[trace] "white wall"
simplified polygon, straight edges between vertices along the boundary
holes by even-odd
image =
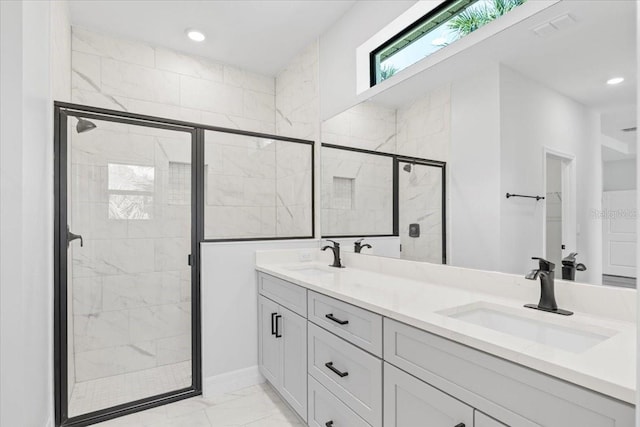
[[[2,201],[0,208],[0,276],[1,282],[0,303],[0,426],[45,426],[53,421],[52,366],[53,212],[52,106],[50,72],[50,2],[17,2],[0,2],[0,91],[2,95],[0,102],[0,197]]]
[[[636,384],[640,384],[640,318],[638,318],[637,339],[637,353]],[[640,427],[640,392],[635,393],[637,397],[636,404],[636,426]],[[640,8],[636,8],[637,17],[636,22],[636,28],[640,28]],[[640,267],[640,240],[638,240],[637,260],[636,265]],[[640,311],[640,292],[637,292],[637,303],[636,307],[639,313]],[[640,188],[640,174],[636,174],[636,188]],[[636,170],[640,170],[640,155],[636,159]],[[640,123],[640,109],[636,109],[637,113],[637,119],[636,123]],[[637,46],[640,46],[640,31],[636,32],[638,42]],[[640,88],[638,86],[636,99],[640,99]],[[640,198],[638,198],[638,205],[637,212],[640,212]],[[637,56],[637,62],[640,66],[640,55]],[[640,225],[640,216],[637,220]]]
[[[592,213],[601,209],[602,182],[601,174],[600,117],[581,104],[554,91],[502,65],[499,72],[500,78],[501,186],[501,246],[502,251],[500,271],[517,274],[525,272],[535,265],[529,258],[544,254],[543,226],[544,222],[544,203],[528,199],[506,199],[503,195],[507,192],[530,195],[544,195],[544,152],[546,148],[575,157],[576,176],[577,248],[566,247],[568,251],[580,253],[580,262],[586,263],[588,269],[580,279],[589,283],[601,283],[602,267],[602,223]]]
[[[319,240],[302,240],[300,241],[277,241],[222,243],[201,243],[201,263],[202,350],[204,395],[210,396],[255,384],[263,381],[258,371],[258,348],[257,287],[255,267],[255,251],[262,250],[304,248],[319,248]]]
[[[448,167],[449,183],[448,190],[450,219],[448,232],[449,252],[449,261],[451,265],[489,270],[499,271],[501,250],[500,243],[500,199],[505,196],[500,194],[500,126],[498,65],[476,72],[473,77],[453,82],[451,92],[451,142]]]
[[[356,2],[353,7],[320,38],[320,85],[322,92],[320,99],[320,119],[325,120],[351,107],[357,103],[356,81],[356,48],[405,11],[414,4],[416,0],[368,0]]]
[[[636,164],[636,159],[629,159],[625,160],[603,162],[603,191],[613,191],[636,190],[636,175],[637,171]]]

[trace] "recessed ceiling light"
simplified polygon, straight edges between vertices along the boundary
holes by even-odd
[[[202,32],[192,29],[188,29],[186,32],[187,36],[192,40],[197,42],[201,42],[205,40],[205,36]]]
[[[620,77],[614,77],[616,78],[612,78],[608,80],[607,79],[607,84],[610,85],[616,85],[623,82],[624,80],[624,78]]]

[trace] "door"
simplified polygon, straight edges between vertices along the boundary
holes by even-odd
[[[277,328],[281,322],[280,308],[277,304],[261,295],[258,300],[259,308],[259,364],[261,372],[270,383],[276,388],[280,386],[282,368],[281,357],[281,345],[282,340],[278,339],[281,335]]]
[[[397,170],[398,225],[401,247],[401,259],[428,262],[438,264],[446,264],[446,248],[445,182],[445,169],[443,164],[428,164],[415,161],[405,161],[399,160]]]
[[[634,189],[629,191],[609,191],[603,193],[603,210],[605,214],[603,219],[604,235],[604,246],[603,250],[604,260],[603,271],[605,275],[619,276],[632,278],[636,277],[636,244],[637,240],[636,221],[636,211],[637,193]]]
[[[302,317],[283,307],[280,307],[282,318],[280,333],[283,339],[282,356],[282,372],[281,393],[289,403],[304,420],[307,421],[307,320]]]
[[[56,140],[56,354],[56,410],[58,423],[64,424],[78,417],[99,420],[110,414],[121,414],[126,408],[159,402],[171,395],[196,394],[200,382],[198,349],[192,325],[196,324],[198,303],[192,299],[192,291],[197,284],[195,227],[191,218],[195,201],[191,168],[195,131],[191,129],[72,109],[57,108],[59,131]]]
[[[474,427],[474,409],[431,386],[400,370],[389,364],[384,363],[384,427],[414,427],[418,426],[441,427]]]
[[[575,175],[573,158],[567,155],[545,150],[545,216],[544,220],[545,238],[545,258],[556,264],[558,269],[561,264],[562,259],[571,253],[577,251],[577,237],[575,194]]]

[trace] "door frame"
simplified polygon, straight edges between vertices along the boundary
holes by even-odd
[[[203,197],[204,179],[204,130],[187,124],[166,119],[67,103],[55,102],[54,107],[54,332],[54,405],[56,426],[85,426],[202,394],[202,384],[200,286],[200,244],[204,235],[204,203]],[[192,165],[191,188],[191,294],[192,382],[191,386],[88,413],[73,417],[68,416],[68,347],[67,267],[68,257],[67,253],[68,195],[68,116],[185,132],[191,134],[191,157]]]
[[[577,216],[576,193],[576,159],[575,155],[559,151],[545,146],[543,152],[543,193],[546,197],[547,185],[547,159],[550,155],[561,160],[562,174],[562,244],[569,248],[561,250],[563,258],[571,252],[577,252]],[[542,252],[547,258],[547,204],[545,199],[542,220]]]

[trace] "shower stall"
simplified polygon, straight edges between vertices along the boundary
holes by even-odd
[[[106,111],[68,104],[56,104],[55,168],[56,172],[56,282],[55,294],[56,388],[57,421],[59,425],[87,425],[98,420],[129,412],[134,408],[153,406],[200,392],[198,277],[197,254],[196,188],[201,183],[191,167],[198,159],[199,130],[193,128],[129,114],[112,114]]]
[[[55,256],[54,325],[55,409],[57,426],[85,426],[202,393],[200,305],[200,242],[312,238],[314,228],[313,141],[225,128],[66,103],[55,103]]]

